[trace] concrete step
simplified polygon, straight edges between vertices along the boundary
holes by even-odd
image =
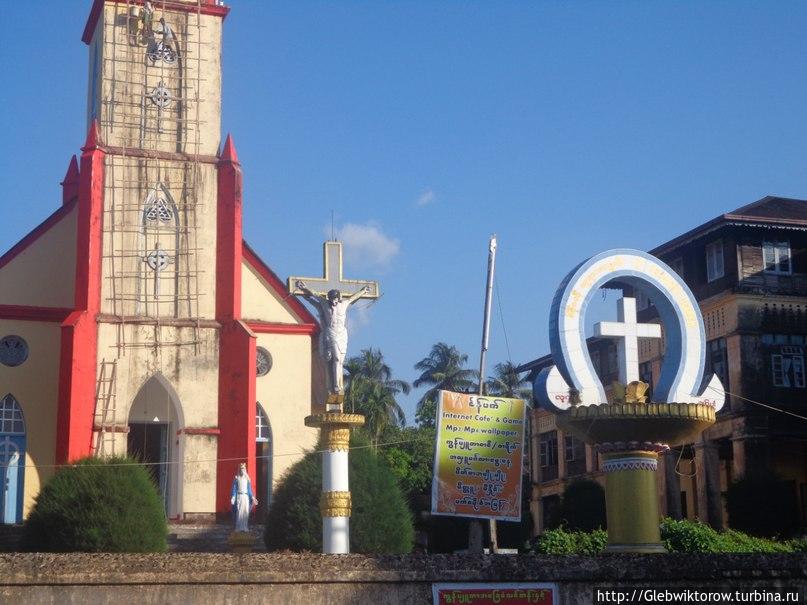
[[[20,545],[23,533],[23,526],[20,524],[10,525],[0,524],[0,552],[15,552],[19,550],[19,545]]]
[[[168,524],[168,546],[170,551],[179,552],[227,552],[231,550],[228,540],[233,530],[232,524],[189,525],[185,524]],[[0,552],[18,552],[23,534],[23,525],[6,525],[0,524]],[[256,538],[254,549],[257,553],[266,551],[263,539],[263,525],[250,526],[250,531]]]
[[[228,540],[233,530],[232,524],[222,524],[195,525],[187,524],[169,524],[168,535],[168,546],[170,551],[175,552],[227,552],[231,550]],[[254,549],[257,553],[266,551],[263,539],[263,525],[250,526],[250,532],[256,539]]]

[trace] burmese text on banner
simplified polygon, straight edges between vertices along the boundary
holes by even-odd
[[[526,406],[524,400],[440,391],[438,395],[437,439],[432,490],[432,514],[520,521],[521,516],[521,495],[525,415]]]

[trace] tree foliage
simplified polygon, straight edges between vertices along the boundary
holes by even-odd
[[[351,449],[349,461],[350,483],[353,507],[350,528],[352,553],[405,553],[411,551],[414,535],[411,515],[392,471],[361,437],[353,436],[351,440]],[[272,505],[267,516],[264,539],[268,550],[322,551],[320,506],[322,464],[321,454],[312,452],[308,454],[288,471],[275,491]]]
[[[396,398],[400,394],[408,394],[411,387],[406,381],[393,379],[391,369],[384,361],[382,351],[370,349],[361,350],[360,355],[350,358],[345,365],[345,406],[352,412],[363,414],[366,419],[365,429],[375,446],[381,435],[388,426],[396,427],[405,425],[405,415]]]
[[[436,432],[434,428],[426,427],[413,428],[409,427],[402,429],[389,429],[383,436],[383,442],[393,444],[379,449],[379,455],[382,456],[396,477],[402,490],[411,504],[419,496],[430,492],[432,480]]]
[[[132,459],[121,457],[105,459],[90,457],[58,470],[43,487],[24,526],[23,547],[31,551],[62,552],[159,552],[166,550],[167,528],[163,502],[148,471]]]
[[[429,388],[417,403],[416,421],[420,426],[435,427],[437,394],[441,390],[448,390],[458,392],[469,392],[476,389],[478,384],[478,372],[464,367],[468,360],[467,354],[462,353],[455,347],[439,341],[432,348],[428,356],[415,364],[414,368],[422,373],[413,383],[413,387],[428,386]]]
[[[494,365],[494,374],[486,382],[487,393],[491,395],[496,395],[501,397],[523,399],[528,402],[532,402],[532,390],[529,386],[529,382],[524,375],[519,374],[516,370],[516,365],[509,361]]]

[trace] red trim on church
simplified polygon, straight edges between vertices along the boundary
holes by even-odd
[[[82,150],[78,198],[75,304],[76,309],[62,322],[57,419],[56,464],[62,464],[90,454],[95,407],[96,368],[97,362],[97,326],[96,319],[100,306],[102,247],[102,230],[105,152],[98,145],[97,123],[93,122]]]
[[[184,434],[189,435],[216,436],[217,437],[222,433],[218,427],[186,427],[177,431],[177,435],[184,433]]]
[[[217,252],[216,265],[216,317],[221,323],[241,318],[242,219],[242,173],[231,136],[227,135],[218,166]]]
[[[274,290],[281,298],[284,303],[288,305],[297,317],[305,324],[313,324],[318,327],[318,323],[316,319],[300,301],[296,297],[289,294],[283,281],[267,266],[247,243],[243,240],[243,257],[251,267],[253,267],[264,280],[270,288]]]
[[[246,320],[248,326],[253,332],[260,333],[300,335],[313,335],[318,332],[319,327],[316,323],[296,324],[289,324],[268,322],[254,321]]]
[[[231,8],[215,3],[211,0],[202,0],[199,6],[195,3],[184,3],[168,0],[156,0],[154,3],[156,9],[161,10],[164,6],[167,11],[172,11],[193,13],[200,12],[201,14],[219,16],[224,20],[229,12]],[[94,0],[91,10],[82,35],[82,40],[86,45],[91,42],[105,2],[105,0]],[[106,0],[107,3],[130,4],[136,6],[142,6],[145,0]]]
[[[26,306],[24,305],[5,305],[0,305],[0,319],[13,320],[34,321],[57,322],[61,323],[72,313],[72,309],[52,307]]]
[[[228,135],[223,147],[217,169],[217,248],[216,271],[216,318],[222,325],[219,335],[219,371],[218,414],[219,422],[218,457],[216,487],[216,512],[225,515],[230,509],[231,484],[240,462],[244,461],[251,476],[256,472],[255,417],[256,393],[256,336],[241,319],[242,213],[242,174],[232,138]]]
[[[218,423],[220,431],[218,442],[217,482],[216,512],[225,515],[230,509],[231,484],[240,462],[246,462],[249,475],[255,478],[256,466],[256,431],[255,427],[256,403],[256,337],[244,322],[232,321],[221,329],[220,334]]]
[[[78,198],[79,184],[79,177],[80,177],[78,161],[74,154],[71,158],[64,180],[59,184],[62,186],[63,200],[63,205],[66,205],[74,200]]]
[[[46,219],[26,235],[16,244],[0,257],[0,268],[5,266],[26,249],[71,211],[75,206],[78,201],[74,198],[73,200],[65,204],[54,212]]]

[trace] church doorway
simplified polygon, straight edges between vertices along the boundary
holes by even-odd
[[[180,405],[175,391],[161,374],[157,374],[148,380],[136,395],[129,413],[128,425],[127,454],[143,463],[150,474],[163,500],[166,514],[170,518],[180,517],[181,512],[181,493],[182,459],[179,435],[183,425]]]
[[[256,522],[263,523],[271,503],[272,489],[272,440],[271,429],[268,418],[259,401],[256,405],[256,465],[255,496],[258,500],[255,515]]]
[[[22,522],[24,483],[26,437],[25,424],[20,405],[11,394],[7,394],[0,402],[0,484],[2,488],[0,495],[0,524],[14,524]]]

